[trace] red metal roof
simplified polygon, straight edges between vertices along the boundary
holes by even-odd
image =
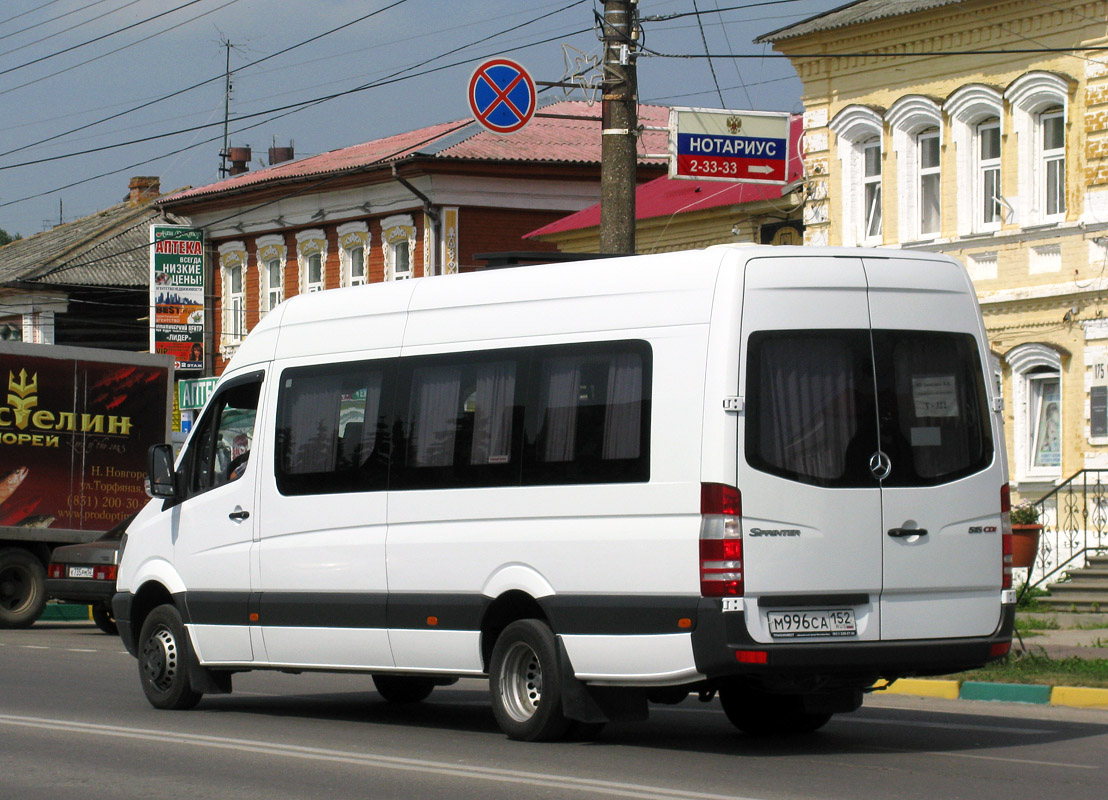
[[[647,219],[697,211],[723,206],[779,199],[788,185],[784,187],[778,185],[677,179],[664,176],[640,185],[636,192],[636,219]],[[523,238],[530,238],[600,226],[600,205],[596,204],[529,233]],[[803,176],[803,161],[800,149],[803,121],[801,115],[792,115],[790,126],[790,150],[786,172],[790,184]]]
[[[501,136],[486,130],[469,118],[435,125],[241,174],[231,178],[162,198],[161,203],[171,204],[181,201],[239,192],[248,189],[378,167],[403,158],[418,155],[434,159],[563,163],[599,163],[601,150],[600,123],[601,107],[580,101],[565,101],[540,108],[525,128],[509,136]],[[643,105],[639,107],[640,124],[647,126],[667,126],[669,111],[668,107]],[[666,152],[667,134],[663,131],[645,131],[638,146],[640,154]]]

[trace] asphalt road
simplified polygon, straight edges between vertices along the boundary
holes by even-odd
[[[390,706],[375,693],[367,676],[252,673],[236,676],[234,695],[208,697],[192,712],[160,712],[148,705],[139,687],[136,664],[116,639],[99,633],[91,624],[41,623],[28,631],[0,630],[0,798],[36,799],[157,798],[237,799],[416,798],[498,800],[502,798],[642,798],[668,800],[812,798],[845,800],[1034,798],[1100,800],[1108,795],[1108,711],[872,696],[858,713],[837,717],[818,734],[794,740],[761,740],[743,736],[729,724],[716,702],[653,707],[648,723],[609,725],[593,743],[526,744],[508,741],[495,726],[483,681],[466,681],[437,691],[423,705]]]

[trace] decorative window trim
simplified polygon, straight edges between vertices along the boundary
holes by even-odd
[[[275,259],[280,262],[280,271],[282,278],[282,284],[279,289],[278,300],[274,307],[284,298],[284,288],[283,283],[285,271],[287,264],[287,249],[282,235],[268,235],[257,238],[256,258],[259,277],[259,319],[272,309],[268,303],[269,297],[269,285],[267,264]]]
[[[457,274],[459,267],[459,207],[445,207],[440,210],[442,215],[443,255],[442,261],[443,267],[442,274]]]
[[[1032,451],[1035,432],[1032,428],[1032,414],[1036,411],[1032,406],[1036,398],[1035,383],[1052,378],[1058,380],[1059,412],[1057,427],[1059,438],[1065,429],[1061,415],[1064,392],[1061,355],[1054,349],[1044,344],[1027,344],[1015,348],[1004,357],[1012,372],[1012,385],[1014,404],[1014,470],[1017,481],[1048,482],[1060,480],[1062,476],[1062,463],[1064,456],[1064,440],[1060,439],[1059,465],[1047,467],[1032,465]]]
[[[999,225],[984,226],[976,224],[977,216],[977,126],[992,117],[999,119],[1002,148],[1005,134],[1004,126],[1003,99],[999,90],[980,84],[972,84],[960,88],[951,94],[943,104],[943,111],[950,117],[952,137],[956,147],[957,225],[958,236],[996,229]],[[1001,178],[1003,188],[1003,171]]]
[[[413,278],[415,273],[413,263],[416,240],[416,228],[411,215],[393,215],[382,220],[382,248],[385,264],[385,270],[384,281],[391,281]],[[396,261],[397,245],[407,243],[408,255],[408,272],[396,274]]]
[[[884,118],[891,129],[893,148],[897,155],[898,219],[898,239],[902,241],[932,239],[941,234],[941,211],[938,230],[922,232],[922,193],[920,173],[921,156],[920,137],[930,129],[937,129],[941,156],[943,139],[943,119],[939,103],[929,98],[918,95],[910,95],[898,99],[889,109]],[[941,175],[940,171],[940,206],[941,210]]]
[[[1017,218],[1025,225],[1045,224],[1064,221],[1067,211],[1054,214],[1046,214],[1046,177],[1043,166],[1044,156],[1042,145],[1042,118],[1044,113],[1060,107],[1067,140],[1070,84],[1066,78],[1050,72],[1033,71],[1024,74],[1011,83],[1005,92],[1005,98],[1011,104],[1014,128],[1017,134],[1018,146],[1019,213]],[[1062,147],[1063,164],[1069,147]],[[1068,184],[1069,176],[1064,169],[1064,179]]]
[[[363,275],[360,283],[369,283],[368,268],[371,238],[367,223],[363,221],[357,221],[340,225],[336,230],[339,246],[340,274],[340,287],[355,285],[351,271],[352,266],[351,251],[361,246],[363,255]]]
[[[859,105],[850,105],[841,110],[831,121],[829,127],[836,135],[838,143],[838,155],[841,165],[841,241],[843,245],[881,244],[880,236],[867,238],[865,229],[866,223],[866,211],[862,186],[864,174],[864,145],[875,137],[881,142],[883,138],[883,116],[873,108]]]
[[[244,241],[223,242],[217,249],[221,279],[221,309],[219,350],[221,357],[228,358],[246,335],[246,272],[248,264],[248,255]],[[232,291],[232,272],[236,269],[241,270],[242,290],[239,294],[240,302],[240,324],[236,326],[234,318],[234,295]]]
[[[323,291],[326,287],[326,275],[327,241],[325,232],[320,229],[307,229],[296,233],[299,293],[305,293],[316,291]],[[320,279],[317,283],[310,281],[310,272],[308,267],[310,258],[316,255],[320,256]]]

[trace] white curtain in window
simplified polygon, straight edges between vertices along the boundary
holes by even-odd
[[[449,466],[453,463],[460,390],[460,369],[456,367],[429,367],[414,370],[412,395],[415,407],[409,418],[413,420],[410,448],[412,466],[419,467]]]
[[[510,460],[512,415],[514,404],[515,376],[515,366],[511,361],[479,366],[477,370],[474,427],[470,463],[474,465],[506,463]]]
[[[548,359],[543,365],[542,377],[543,395],[545,402],[545,414],[543,426],[544,445],[541,460],[547,462],[564,462],[574,460],[577,411],[581,380],[579,360],[571,357]]]
[[[288,396],[290,405],[288,419],[285,471],[291,474],[300,474],[332,471],[335,466],[341,393],[341,378],[333,376],[301,380],[302,386],[295,386]]]
[[[632,353],[614,356],[609,363],[602,456],[604,460],[614,459],[635,458],[639,456],[642,388],[642,367],[640,358]]]
[[[780,468],[817,478],[834,479],[843,475],[847,447],[855,432],[855,391],[850,353],[845,342],[812,340],[767,341],[761,356],[761,427],[758,434],[761,440],[761,451],[768,462]]]

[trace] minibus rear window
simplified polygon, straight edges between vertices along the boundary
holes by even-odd
[[[751,467],[799,482],[830,487],[870,487],[877,482],[868,465],[879,449],[887,456],[891,469],[881,484],[896,487],[925,486],[948,482],[981,470],[991,464],[993,452],[985,386],[976,340],[970,334],[897,330],[849,330],[756,332],[749,339],[747,371],[745,441],[746,458]]]

